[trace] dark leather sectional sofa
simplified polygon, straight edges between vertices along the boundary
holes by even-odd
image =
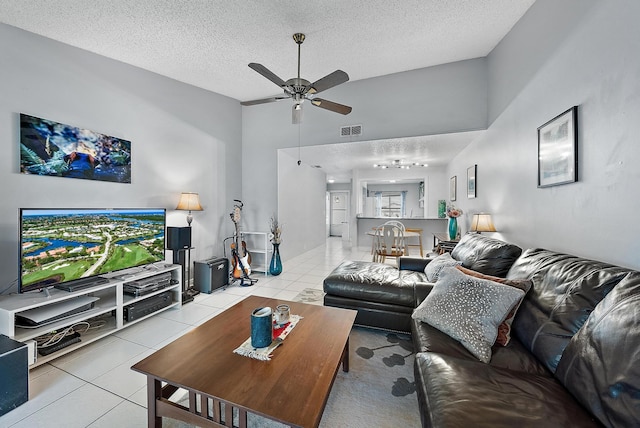
[[[523,252],[519,247],[480,235],[465,235],[451,255],[465,267],[489,275],[517,279],[530,279],[533,284],[519,308],[512,325],[512,338],[507,346],[493,345],[490,363],[479,362],[462,344],[430,325],[411,318],[412,311],[428,294],[434,285],[427,282],[423,269],[429,260],[401,258],[398,269],[392,266],[365,262],[344,262],[324,280],[325,305],[357,309],[356,323],[367,326],[411,332],[416,351],[415,377],[423,427],[587,427],[596,426],[625,427],[640,426],[640,272],[600,262],[542,249],[530,249]]]

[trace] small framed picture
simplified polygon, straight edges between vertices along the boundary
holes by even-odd
[[[457,191],[457,176],[452,176],[450,179],[450,201],[456,201]]]
[[[537,132],[538,138],[538,188],[560,185],[578,181],[578,162],[577,149],[578,145],[577,120],[577,106],[574,106],[538,128]]]
[[[469,199],[476,198],[476,188],[477,182],[476,184],[477,165],[473,165],[467,169],[467,195]]]

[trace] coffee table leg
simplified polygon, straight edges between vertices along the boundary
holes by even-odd
[[[157,416],[156,411],[156,401],[161,395],[161,382],[149,375],[147,378],[148,412],[148,428],[162,428],[162,418]]]
[[[349,369],[349,339],[348,337],[343,352],[342,361],[343,371],[348,373]]]

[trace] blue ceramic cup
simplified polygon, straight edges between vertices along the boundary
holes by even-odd
[[[269,346],[273,339],[272,310],[270,307],[264,307],[262,308],[258,308],[253,311],[251,315],[251,345],[255,348],[263,348]]]

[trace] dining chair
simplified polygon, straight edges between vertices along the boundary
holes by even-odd
[[[409,256],[409,251],[410,247],[409,242],[409,238],[406,233],[410,231],[407,227],[406,229],[405,225],[401,222],[396,220],[390,220],[385,223],[385,224],[389,224],[398,226],[403,231],[404,239],[404,248],[405,254],[403,254]]]
[[[371,254],[374,255],[374,262],[375,260],[375,253],[377,241],[376,236],[379,230],[381,229],[382,225],[374,227],[372,227],[373,235],[371,250]],[[404,234],[405,228],[404,224],[398,221],[394,220],[390,220],[382,224],[387,224],[394,225],[402,229]]]
[[[406,251],[404,233],[404,228],[396,224],[390,224],[386,223],[377,228],[377,232],[375,236],[376,240],[376,244],[373,259],[374,262],[385,263],[386,257],[393,257],[397,258],[405,254]]]
[[[402,229],[403,233],[406,231],[405,225],[401,222],[396,220],[390,220],[386,222],[383,224],[387,224],[396,226],[401,229]]]

